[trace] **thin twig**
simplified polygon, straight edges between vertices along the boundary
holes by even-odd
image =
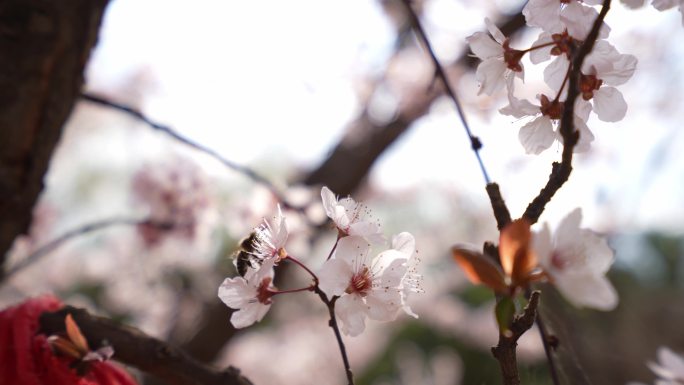
[[[182,135],[170,127],[159,123],[152,120],[139,111],[132,107],[117,103],[109,100],[102,97],[86,93],[81,93],[81,99],[126,113],[143,122],[152,128],[161,132],[184,144],[210,156],[229,168],[246,176],[255,182],[267,188],[278,201],[282,203],[284,207],[302,212],[305,208],[303,207],[289,203],[282,192],[270,181],[266,178],[250,168],[227,159],[217,152]]]
[[[174,226],[174,223],[162,222],[156,222],[149,219],[117,218],[108,219],[87,224],[67,232],[43,245],[13,266],[4,274],[0,278],[0,284],[11,276],[36,262],[53,251],[67,241],[82,235],[113,226],[126,225],[134,226],[139,225],[150,225],[159,228],[169,228]]]
[[[486,184],[491,184],[490,179],[480,155],[479,151],[482,147],[482,143],[478,137],[473,135],[469,125],[465,117],[465,114],[456,93],[451,86],[447,75],[435,54],[433,49],[416,13],[411,6],[411,0],[401,0],[407,10],[411,23],[416,33],[423,43],[435,67],[435,76],[440,78],[445,88],[446,93],[450,97],[454,104],[466,133],[470,141],[471,147],[476,157]]]
[[[348,385],[354,385],[353,375],[347,354],[345,345],[343,341],[341,333],[338,326],[335,314],[335,302],[339,297],[336,296],[329,300],[327,296],[317,285],[314,289],[315,293],[318,294],[322,301],[327,305],[330,317],[329,325],[333,330],[336,338],[343,362],[344,367],[348,383]]]
[[[574,126],[574,105],[579,93],[579,86],[578,81],[584,59],[592,50],[605,17],[610,8],[611,0],[604,0],[601,11],[595,21],[590,32],[584,42],[574,54],[572,58],[568,82],[568,91],[559,130],[563,139],[563,148],[561,162],[553,162],[552,171],[546,184],[539,193],[527,207],[523,216],[533,223],[537,222],[543,211],[545,206],[568,179],[572,169],[572,161],[574,148],[579,139],[579,133]]]
[[[182,351],[163,342],[148,336],[139,330],[131,327],[120,325],[108,319],[91,315],[87,311],[68,306],[58,311],[51,313],[43,313],[40,318],[41,331],[47,335],[51,335],[65,332],[65,316],[70,313],[86,338],[89,346],[99,347],[106,343],[113,347],[114,351],[113,359],[132,366],[161,379],[172,385],[253,385],[248,379],[241,375],[238,369],[230,367],[225,370],[220,371],[200,363],[189,356]]]
[[[546,356],[550,374],[554,385],[560,385],[560,382],[556,365],[555,359],[553,353],[557,344],[557,339],[554,343],[550,340],[555,337],[548,334],[544,322],[540,313],[538,311],[536,321]]]

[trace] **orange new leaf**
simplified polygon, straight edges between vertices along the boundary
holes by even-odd
[[[475,284],[483,284],[489,287],[498,293],[507,293],[508,290],[503,273],[497,265],[486,256],[476,251],[458,245],[451,248],[453,257],[465,273],[469,280]]]
[[[506,274],[510,276],[514,285],[523,285],[527,283],[530,273],[536,268],[538,264],[536,256],[530,248],[531,239],[530,222],[526,219],[522,218],[512,222],[503,229],[500,234],[499,251],[502,266]]]
[[[81,332],[80,329],[73,319],[71,314],[67,314],[65,321],[66,330],[69,338],[76,348],[83,354],[87,353],[89,351],[89,347],[86,339]]]

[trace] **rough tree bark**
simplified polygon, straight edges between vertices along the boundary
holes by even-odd
[[[26,232],[30,223],[32,210],[43,187],[43,179],[54,149],[83,84],[83,70],[97,38],[100,24],[107,0],[0,0],[0,93],[0,274],[3,273],[6,254],[17,236]]]

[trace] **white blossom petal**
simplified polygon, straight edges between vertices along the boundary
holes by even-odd
[[[532,116],[536,115],[540,113],[540,107],[531,103],[525,99],[519,99],[509,95],[509,105],[500,109],[499,112],[504,115],[512,116],[519,119],[528,116]]]
[[[652,4],[654,8],[655,8],[660,11],[663,11],[672,8],[677,5],[680,1],[678,0],[653,0]]]
[[[484,93],[488,95],[491,95],[503,88],[505,84],[505,79],[504,74],[507,69],[506,65],[501,58],[489,58],[479,64],[476,70],[476,78],[481,86],[478,95]]]
[[[550,266],[552,262],[551,259],[553,252],[553,247],[550,229],[547,223],[544,223],[542,229],[534,234],[533,241],[533,249],[537,257],[538,261],[541,266]]]
[[[401,307],[401,295],[399,291],[393,290],[381,291],[383,290],[373,290],[365,299],[367,306],[367,314],[369,318],[378,321],[386,322],[396,319],[398,312]]]
[[[528,154],[538,154],[550,147],[557,135],[554,133],[553,126],[549,118],[545,116],[540,116],[520,128],[519,139]]]
[[[336,259],[343,260],[351,266],[355,267],[366,263],[367,256],[370,251],[371,246],[365,238],[358,236],[350,236],[339,239],[334,255]]]
[[[574,152],[579,153],[585,152],[589,150],[591,144],[595,138],[593,134],[586,124],[582,118],[575,114],[574,119],[574,127],[579,133],[579,139],[577,143],[573,149]]]
[[[526,19],[526,23],[530,26],[542,28],[545,31],[553,33],[558,32],[563,28],[560,25],[560,2],[557,0],[529,0],[525,6],[522,12]]]
[[[534,64],[538,64],[548,60],[551,58],[551,50],[554,46],[548,46],[546,47],[540,48],[532,50],[529,54],[530,61]],[[550,33],[546,32],[542,32],[539,36],[536,41],[532,43],[531,47],[540,46],[552,42],[553,40]]]
[[[504,34],[501,31],[489,18],[485,18],[485,25],[486,25],[489,32],[498,44],[502,46],[506,38]]]
[[[564,81],[570,64],[568,59],[563,54],[555,58],[545,69],[543,73],[544,73],[544,79],[547,85],[553,90],[553,94],[557,93]]]
[[[593,108],[600,120],[607,122],[616,122],[621,120],[625,117],[627,109],[627,104],[620,91],[613,87],[601,87],[598,91],[594,92],[592,100],[593,100]]]
[[[569,35],[579,40],[585,40],[593,26],[594,21],[598,16],[598,11],[592,7],[585,6],[576,1],[574,1],[562,8],[560,15],[561,22],[566,26]],[[610,28],[604,21],[599,31],[598,39],[603,39],[607,38],[610,32]]]
[[[466,38],[466,39],[473,53],[482,60],[497,57],[503,57],[504,50],[502,46],[491,38],[486,32],[476,32]]]
[[[329,297],[336,296],[341,296],[349,285],[353,272],[352,267],[349,262],[341,259],[334,258],[325,262],[318,274],[319,282],[319,288]]]
[[[577,307],[589,307],[600,310],[609,311],[614,309],[618,303],[618,297],[614,288],[608,279],[602,275],[597,276],[587,272],[582,273],[571,273],[555,276],[555,283],[556,286],[567,300]]]
[[[415,251],[415,239],[413,235],[407,232],[403,232],[392,237],[392,249],[396,250],[404,254],[408,259]]]
[[[270,304],[263,304],[258,302],[254,302],[249,304],[237,311],[233,313],[231,317],[231,321],[232,325],[236,328],[243,328],[251,325],[257,322],[261,321],[270,308]]]
[[[362,333],[365,328],[366,306],[359,295],[345,295],[338,299],[335,304],[335,312],[337,317],[341,323],[341,329],[343,333],[353,337]]]
[[[649,368],[656,374],[663,379],[668,380],[680,380],[684,379],[684,358],[681,356],[675,353],[670,349],[666,347],[660,347],[657,353],[659,364],[652,363],[648,363]]]
[[[256,288],[248,284],[246,279],[242,277],[236,277],[232,278],[226,278],[220,286],[219,285],[218,294],[219,298],[229,307],[234,309],[238,309],[244,306],[248,301],[250,299],[255,297],[257,293]]]
[[[621,0],[621,3],[628,7],[628,8],[635,9],[641,7],[645,4],[645,0]]]

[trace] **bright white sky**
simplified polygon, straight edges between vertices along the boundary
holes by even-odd
[[[219,151],[229,159],[245,164],[287,158],[294,164],[308,167],[317,163],[341,135],[346,123],[358,112],[354,83],[361,75],[380,71],[393,46],[393,28],[375,1],[367,0],[262,0],[240,1],[114,0],[109,7],[100,40],[88,72],[88,89],[104,93],[122,89],[121,83],[138,72],[146,74],[141,84],[129,85],[128,94],[143,89],[146,93],[144,110],[155,119],[170,124],[184,134]],[[592,154],[579,157],[571,181],[561,192],[545,216],[553,222],[578,205],[584,207],[589,224],[600,227],[657,227],[681,232],[684,225],[684,159],[676,150],[684,147],[684,136],[677,122],[684,121],[684,114],[673,91],[683,88],[684,29],[678,11],[660,13],[649,7],[632,12],[616,3],[607,20],[612,29],[611,41],[622,52],[639,56],[638,76],[621,88],[630,107],[626,120],[617,124],[602,124],[594,119],[589,125],[597,137]],[[471,192],[484,201],[483,180],[450,102],[443,102],[384,155],[372,172],[376,182],[388,189],[401,189],[425,183],[438,183]],[[514,215],[519,214],[547,177],[551,162],[559,157],[559,148],[553,147],[540,157],[526,156],[517,140],[517,128],[523,123],[477,110],[476,82],[466,76],[457,87],[469,109],[469,121],[486,146],[482,153],[492,178],[499,182]],[[459,55],[467,35],[484,28],[483,20],[498,5],[513,9],[518,1],[433,0],[425,10],[426,26],[443,61]],[[488,107],[494,109],[504,104],[502,99]],[[528,85],[536,78],[528,72]]]

